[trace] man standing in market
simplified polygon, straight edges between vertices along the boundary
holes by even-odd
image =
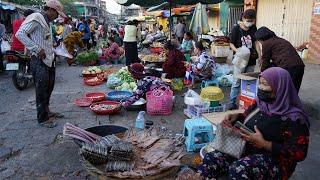
[[[44,5],[43,12],[39,13],[34,13],[28,16],[22,24],[16,35],[17,39],[30,51],[31,57],[30,65],[33,75],[35,84],[36,94],[37,116],[38,121],[39,125],[43,127],[52,128],[56,126],[56,124],[53,120],[56,118],[61,118],[62,115],[55,113],[50,112],[49,107],[50,97],[54,87],[55,77],[55,64],[53,44],[52,27],[51,29],[52,23],[59,15],[66,19],[66,16],[63,12],[63,7],[61,3],[57,0],[47,0]]]
[[[174,33],[179,41],[181,43],[182,43],[184,36],[187,31],[186,25],[183,23],[183,20],[180,20],[175,29],[175,33]]]

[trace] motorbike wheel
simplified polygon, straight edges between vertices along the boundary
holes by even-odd
[[[25,66],[21,65],[19,68],[19,70],[15,71],[12,77],[13,85],[14,83],[15,88],[21,91],[22,90],[26,89],[28,85],[29,81],[27,77],[25,75]]]

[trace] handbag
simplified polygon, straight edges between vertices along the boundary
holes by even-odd
[[[255,60],[259,58],[259,56],[257,50],[253,48],[250,48],[248,47],[246,41],[244,40],[245,45],[248,49],[249,48],[250,52],[250,58],[248,59],[253,60]],[[243,33],[240,27],[241,36],[243,37]]]
[[[229,155],[235,158],[240,158],[243,153],[245,149],[246,141],[242,139],[238,129],[231,127],[223,126],[221,123],[217,125],[217,128],[215,138],[212,144],[212,147],[216,150]],[[258,107],[257,109],[247,116],[244,122],[244,124],[256,114],[260,111]]]

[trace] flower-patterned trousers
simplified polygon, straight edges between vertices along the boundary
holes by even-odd
[[[263,154],[257,154],[246,156],[240,159],[236,159],[228,155],[218,151],[214,151],[207,154],[206,155],[201,166],[200,166],[198,171],[204,179],[216,179],[224,175],[228,175],[228,179],[235,180],[249,179],[260,180],[267,180],[271,179],[274,180],[281,179],[280,169],[277,164],[273,161],[271,157]]]

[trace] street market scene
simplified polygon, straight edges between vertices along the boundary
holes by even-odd
[[[118,0],[1,0],[0,6],[0,100],[3,104],[0,110],[0,179],[139,179],[198,180],[206,179],[231,180],[254,179],[269,180],[278,179],[311,180],[320,178],[319,132],[320,122],[320,84],[318,78],[320,74],[320,0]]]

